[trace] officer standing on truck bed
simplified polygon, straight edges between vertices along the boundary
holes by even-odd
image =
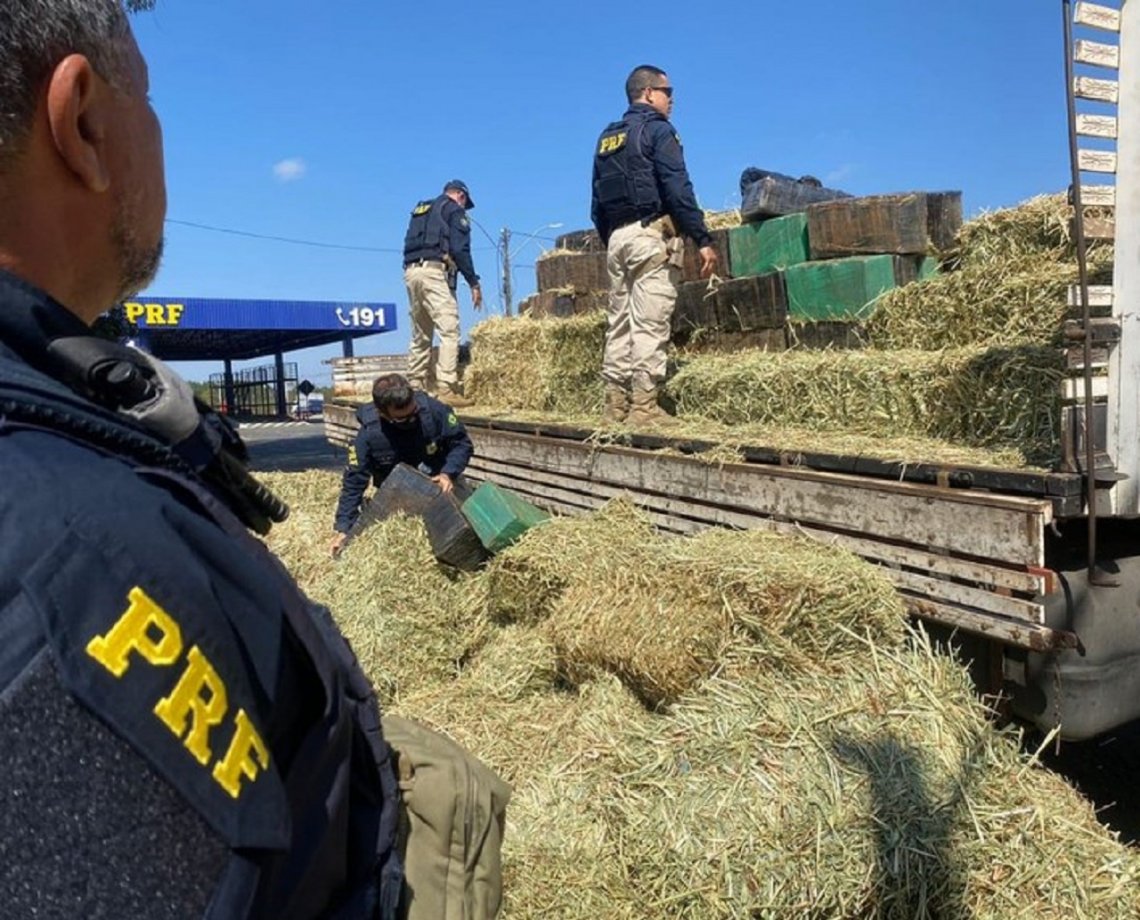
[[[657,67],[642,64],[633,70],[625,82],[629,107],[622,119],[607,126],[596,144],[594,155],[591,216],[600,238],[607,246],[607,267],[611,285],[602,374],[606,387],[605,420],[647,425],[669,417],[658,405],[659,388],[666,374],[666,354],[682,261],[682,236],[695,240],[700,252],[702,277],[709,277],[717,267],[717,256],[687,172],[678,136],[669,121],[674,90],[666,73]]]
[[[330,551],[334,557],[339,554],[360,514],[364,495],[370,481],[378,488],[399,462],[426,469],[443,492],[451,492],[457,479],[465,469],[473,453],[473,443],[452,408],[423,392],[413,389],[408,380],[398,373],[378,377],[373,386],[373,402],[356,410],[360,427],[349,452],[338,502]]]
[[[432,200],[419,201],[412,212],[404,244],[404,276],[410,305],[412,332],[409,354],[409,380],[415,388],[423,390],[428,373],[433,335],[438,330],[440,342],[436,371],[437,397],[461,409],[472,403],[458,392],[459,313],[455,292],[456,272],[461,273],[470,287],[474,309],[482,309],[482,295],[479,278],[475,271],[470,246],[470,221],[465,212],[475,207],[468,188],[463,181],[456,179],[447,183],[442,194]]]
[[[397,785],[373,690],[327,611],[307,600],[279,562],[246,528],[264,532],[288,510],[246,472],[244,446],[223,419],[195,403],[189,386],[158,360],[89,333],[97,317],[149,283],[159,266],[166,204],[161,128],[148,100],[148,72],[119,0],[0,0],[0,566],[0,738],[5,770],[0,802],[0,913],[5,917],[211,918],[215,920],[395,917],[403,873],[396,850]]]

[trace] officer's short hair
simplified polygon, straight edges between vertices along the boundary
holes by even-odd
[[[123,41],[131,31],[121,0],[0,0],[0,163],[19,148],[30,129],[41,87],[61,60],[71,53],[84,54],[101,77],[118,88],[124,88],[125,61]]]
[[[403,375],[392,373],[377,378],[374,382],[372,390],[372,396],[373,402],[378,411],[384,412],[392,408],[398,409],[406,407],[414,399],[414,392],[409,382]]]
[[[630,74],[626,82],[626,92],[628,101],[632,103],[638,99],[647,89],[656,84],[659,77],[666,76],[666,72],[655,66],[646,64],[637,66]]]

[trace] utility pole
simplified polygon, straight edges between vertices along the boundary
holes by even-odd
[[[502,275],[502,285],[504,309],[504,313],[507,317],[512,315],[512,291],[510,257],[510,244],[511,230],[505,226],[501,231],[500,243],[501,247]]]

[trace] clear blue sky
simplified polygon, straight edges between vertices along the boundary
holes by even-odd
[[[623,78],[639,62],[666,69],[677,89],[674,116],[700,203],[711,210],[739,205],[739,174],[747,165],[815,176],[855,194],[961,189],[967,215],[1068,186],[1060,3],[1022,0],[959,0],[955,3],[906,0],[798,0],[794,2],[646,3],[381,3],[364,0],[159,0],[155,12],[134,16],[135,31],[150,67],[153,103],[164,125],[170,219],[254,233],[390,251],[366,252],[293,245],[168,224],[165,264],[150,291],[161,296],[380,301],[399,305],[400,331],[357,341],[357,355],[404,352],[408,338],[400,250],[410,208],[455,176],[468,182],[477,206],[470,215],[494,238],[507,225],[518,242],[537,229],[546,237],[588,226],[591,150],[599,130],[624,110]],[[491,312],[500,309],[495,250],[476,227],[473,252]],[[515,300],[535,289],[533,262],[549,241],[535,239],[515,255]],[[301,375],[327,384],[333,348],[294,353]],[[477,318],[461,283],[461,317],[464,335]],[[183,375],[202,380],[221,364],[182,364]]]

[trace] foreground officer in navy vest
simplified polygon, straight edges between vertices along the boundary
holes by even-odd
[[[308,602],[277,560],[246,529],[264,531],[288,512],[242,468],[243,446],[223,420],[196,405],[187,385],[154,359],[89,334],[98,315],[147,284],[159,265],[166,202],[160,125],[147,100],[147,69],[118,0],[0,0],[0,418],[0,745],[5,769],[0,802],[0,914],[6,917],[223,918],[385,918],[394,916],[403,874],[394,850],[397,786],[372,689],[326,611]]]
[[[373,384],[373,404],[360,407],[357,413],[360,428],[349,452],[334,524],[335,534],[329,547],[335,557],[346,543],[349,532],[359,516],[364,495],[370,481],[378,487],[399,463],[426,467],[443,492],[452,492],[456,478],[465,470],[473,452],[472,442],[452,408],[422,392],[414,390],[407,379],[397,373],[379,377]]]
[[[674,90],[665,71],[646,64],[634,69],[625,83],[629,107],[622,119],[605,127],[594,151],[591,218],[608,251],[607,265],[611,286],[602,374],[606,385],[605,419],[642,426],[668,418],[658,404],[658,390],[665,376],[667,347],[680,274],[683,237],[693,238],[700,250],[702,278],[712,275],[718,260],[688,175],[679,139],[669,121]]]
[[[478,276],[475,271],[470,248],[470,222],[465,212],[475,207],[467,186],[462,180],[451,180],[438,198],[419,202],[412,211],[404,247],[405,282],[411,311],[412,335],[409,352],[409,377],[415,389],[423,389],[428,372],[433,335],[438,330],[440,338],[439,354],[435,373],[438,397],[460,408],[472,403],[458,392],[459,313],[455,292],[456,272],[461,273],[470,287],[474,309],[482,309],[482,294]]]

